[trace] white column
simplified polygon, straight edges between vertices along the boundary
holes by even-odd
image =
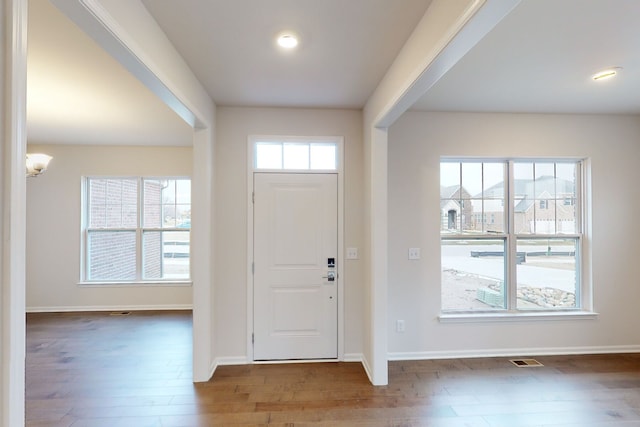
[[[193,152],[192,203],[191,261],[193,265],[191,270],[193,285],[193,378],[195,382],[204,382],[209,380],[212,374],[214,355],[214,326],[213,321],[214,291],[212,283],[213,279],[213,205],[212,201],[213,189],[213,173],[214,129],[208,128],[194,131]]]
[[[371,251],[369,260],[371,293],[370,297],[371,315],[371,354],[370,358],[371,380],[374,385],[386,385],[388,381],[388,369],[387,354],[388,350],[387,321],[388,265],[388,229],[387,162],[388,136],[387,129],[371,128],[370,159],[371,163],[369,180],[370,184],[370,233]]]
[[[26,225],[26,192],[25,169],[26,147],[26,74],[27,44],[27,0],[2,0],[1,18],[4,27],[0,73],[2,82],[0,107],[2,111],[0,156],[2,168],[0,178],[2,199],[2,249],[0,306],[2,386],[0,394],[0,426],[5,427],[24,427],[25,395],[25,265]]]

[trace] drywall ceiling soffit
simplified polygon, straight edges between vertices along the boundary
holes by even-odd
[[[625,0],[524,0],[445,75],[414,105],[413,110],[434,111],[451,111],[622,114],[640,114],[640,9],[640,2]],[[595,83],[590,76],[599,70],[611,66],[620,66],[624,68],[616,79]]]

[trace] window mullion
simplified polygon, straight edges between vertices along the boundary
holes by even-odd
[[[506,190],[506,204],[507,226],[505,270],[507,301],[507,310],[516,310],[517,306],[517,277],[516,273],[517,247],[517,240],[515,236],[515,191],[514,168],[513,161],[507,161],[507,176],[505,182],[507,182]]]
[[[554,170],[553,177],[553,189],[554,187],[553,200],[554,211],[553,215],[554,227],[554,231],[555,235],[559,235],[559,226],[560,226],[558,218],[558,192],[557,163],[554,162],[553,166]]]
[[[137,211],[136,244],[136,280],[139,281],[143,280],[143,275],[142,273],[143,269],[142,265],[143,253],[142,240],[143,238],[142,233],[143,222],[144,190],[144,180],[141,176],[138,179],[138,184]]]
[[[576,270],[578,285],[576,289],[576,302],[580,300],[580,307],[592,307],[592,294],[585,291],[585,280],[583,259],[584,253],[584,247],[585,243],[583,237],[585,232],[586,218],[586,209],[583,209],[583,203],[586,198],[584,197],[586,188],[583,180],[584,176],[584,162],[578,162],[575,167],[574,171],[575,181],[574,195],[575,199],[574,204],[574,214],[576,223],[574,231],[579,237],[577,241],[577,246],[576,250],[579,251],[579,257],[576,253],[576,261],[578,264]]]

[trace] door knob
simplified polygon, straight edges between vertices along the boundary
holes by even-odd
[[[327,274],[327,276],[322,276],[322,278],[324,278],[331,282],[331,281],[335,281],[335,272],[331,271],[330,270]]]

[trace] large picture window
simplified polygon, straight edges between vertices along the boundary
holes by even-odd
[[[581,289],[580,264],[582,233],[582,161],[526,160],[493,161],[442,159],[440,166],[440,209],[442,288],[442,312],[511,311],[538,310],[556,311],[581,309],[580,293]]]
[[[189,178],[107,178],[87,177],[84,183],[84,259],[83,280],[89,282],[116,282],[179,281],[190,280],[191,186]]]

